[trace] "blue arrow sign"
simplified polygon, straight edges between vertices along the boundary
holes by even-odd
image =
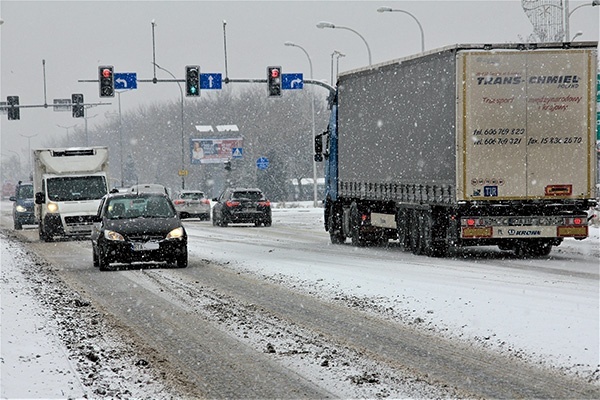
[[[256,165],[259,170],[265,170],[267,169],[269,165],[269,161],[268,158],[264,157],[257,158]]]
[[[222,73],[202,73],[200,77],[200,89],[222,89]]]
[[[294,90],[303,89],[303,73],[290,73],[288,74],[282,74],[282,89],[289,90]]]
[[[118,73],[114,72],[114,89],[137,89],[137,73]]]

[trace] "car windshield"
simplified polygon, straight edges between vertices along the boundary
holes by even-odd
[[[191,192],[193,193],[182,193],[180,197],[181,199],[194,200],[201,200],[204,196],[204,194],[202,193],[195,193]]]
[[[47,180],[47,188],[48,198],[53,201],[70,201],[93,200],[101,199],[107,192],[106,182],[104,176],[83,176],[81,177],[66,177],[52,178]]]
[[[114,219],[149,218],[172,218],[176,216],[175,211],[166,197],[160,196],[146,196],[144,197],[123,197],[111,199],[108,204],[107,215],[107,219]]]
[[[33,197],[33,186],[31,185],[22,185],[18,187],[16,197],[20,199],[32,199]]]
[[[256,201],[263,200],[263,197],[264,198],[262,193],[257,191],[237,191],[232,194],[232,199],[239,200],[249,200]]]

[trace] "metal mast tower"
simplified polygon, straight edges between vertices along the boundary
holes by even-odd
[[[541,42],[561,42],[567,40],[565,37],[565,18],[568,18],[569,9],[568,0],[522,0],[522,7],[533,26],[533,35],[536,41]]]

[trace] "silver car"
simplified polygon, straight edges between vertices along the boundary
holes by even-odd
[[[211,208],[209,199],[207,199],[202,191],[194,190],[183,190],[176,193],[172,200],[179,215],[180,219],[189,218],[198,218],[201,220],[210,220],[210,214]]]

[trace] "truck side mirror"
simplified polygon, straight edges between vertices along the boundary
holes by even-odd
[[[322,162],[323,160],[323,154],[322,156],[323,150],[323,146],[322,135],[316,135],[314,139],[314,147],[315,153],[314,158],[315,162]]]
[[[41,204],[45,203],[45,197],[43,193],[41,192],[36,192],[35,197],[35,203],[37,204]]]

